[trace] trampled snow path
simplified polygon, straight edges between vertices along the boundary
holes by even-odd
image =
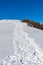
[[[41,49],[36,45],[34,38],[30,38],[27,33],[23,30],[24,26],[26,26],[26,24],[21,22],[22,21],[15,21],[14,24],[14,31],[13,35],[14,37],[13,41],[14,49],[14,55],[10,56],[7,56],[9,57],[5,60],[2,60],[0,63],[0,65],[43,65],[43,53]]]

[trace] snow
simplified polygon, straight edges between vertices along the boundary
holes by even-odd
[[[2,54],[2,56],[0,56],[1,57],[3,56],[4,57],[5,54],[5,58],[3,60],[0,61],[0,65],[43,65],[43,44],[42,44],[43,43],[43,31],[36,29],[37,28],[29,27],[29,26],[28,27],[27,24],[20,21],[20,20],[4,20],[4,21],[0,22],[0,35],[2,36],[0,37],[0,45],[2,44],[2,46],[0,46],[0,48],[1,49],[0,52],[1,54]],[[1,53],[2,50],[3,54]],[[4,41],[3,40],[4,40]],[[2,42],[3,41],[3,42]],[[42,48],[41,47],[42,47]]]

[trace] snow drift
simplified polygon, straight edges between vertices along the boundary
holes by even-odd
[[[22,22],[19,20],[14,20],[16,21],[12,20],[14,21],[10,20],[12,21],[9,20],[8,22],[3,22],[5,23],[9,23],[13,24],[13,31],[12,36],[13,34],[13,39],[12,43],[14,47],[14,53],[10,56],[9,56],[4,60],[0,61],[0,65],[43,65],[43,52],[41,48],[40,49],[40,45],[37,45],[39,44],[35,42],[35,38],[33,37],[28,36],[31,35],[31,31],[30,34],[26,31],[30,31],[31,29],[34,30],[32,29],[36,30],[38,29],[36,29],[32,27],[32,28],[27,26],[27,24]],[[41,32],[42,32],[42,31],[41,30]],[[34,31],[34,33],[35,33],[35,32]],[[42,43],[43,43],[43,42],[42,41]],[[10,49],[10,46],[9,47]]]

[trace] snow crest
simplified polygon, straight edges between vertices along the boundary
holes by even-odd
[[[23,30],[24,26],[26,26],[26,24],[21,22],[22,21],[17,21],[13,22],[14,24],[14,31],[13,36],[14,36],[13,40],[14,50],[14,55],[10,56],[8,56],[8,58],[4,60],[3,59],[0,63],[0,65],[43,65],[43,52],[36,44],[34,39],[29,37],[27,33]]]

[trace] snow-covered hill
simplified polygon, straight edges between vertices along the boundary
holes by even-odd
[[[1,56],[3,60],[0,61],[0,65],[43,65],[43,31],[32,27],[27,26],[27,24],[22,22],[19,20],[3,20],[1,21],[0,22],[0,53],[3,55],[0,55],[0,58]]]

